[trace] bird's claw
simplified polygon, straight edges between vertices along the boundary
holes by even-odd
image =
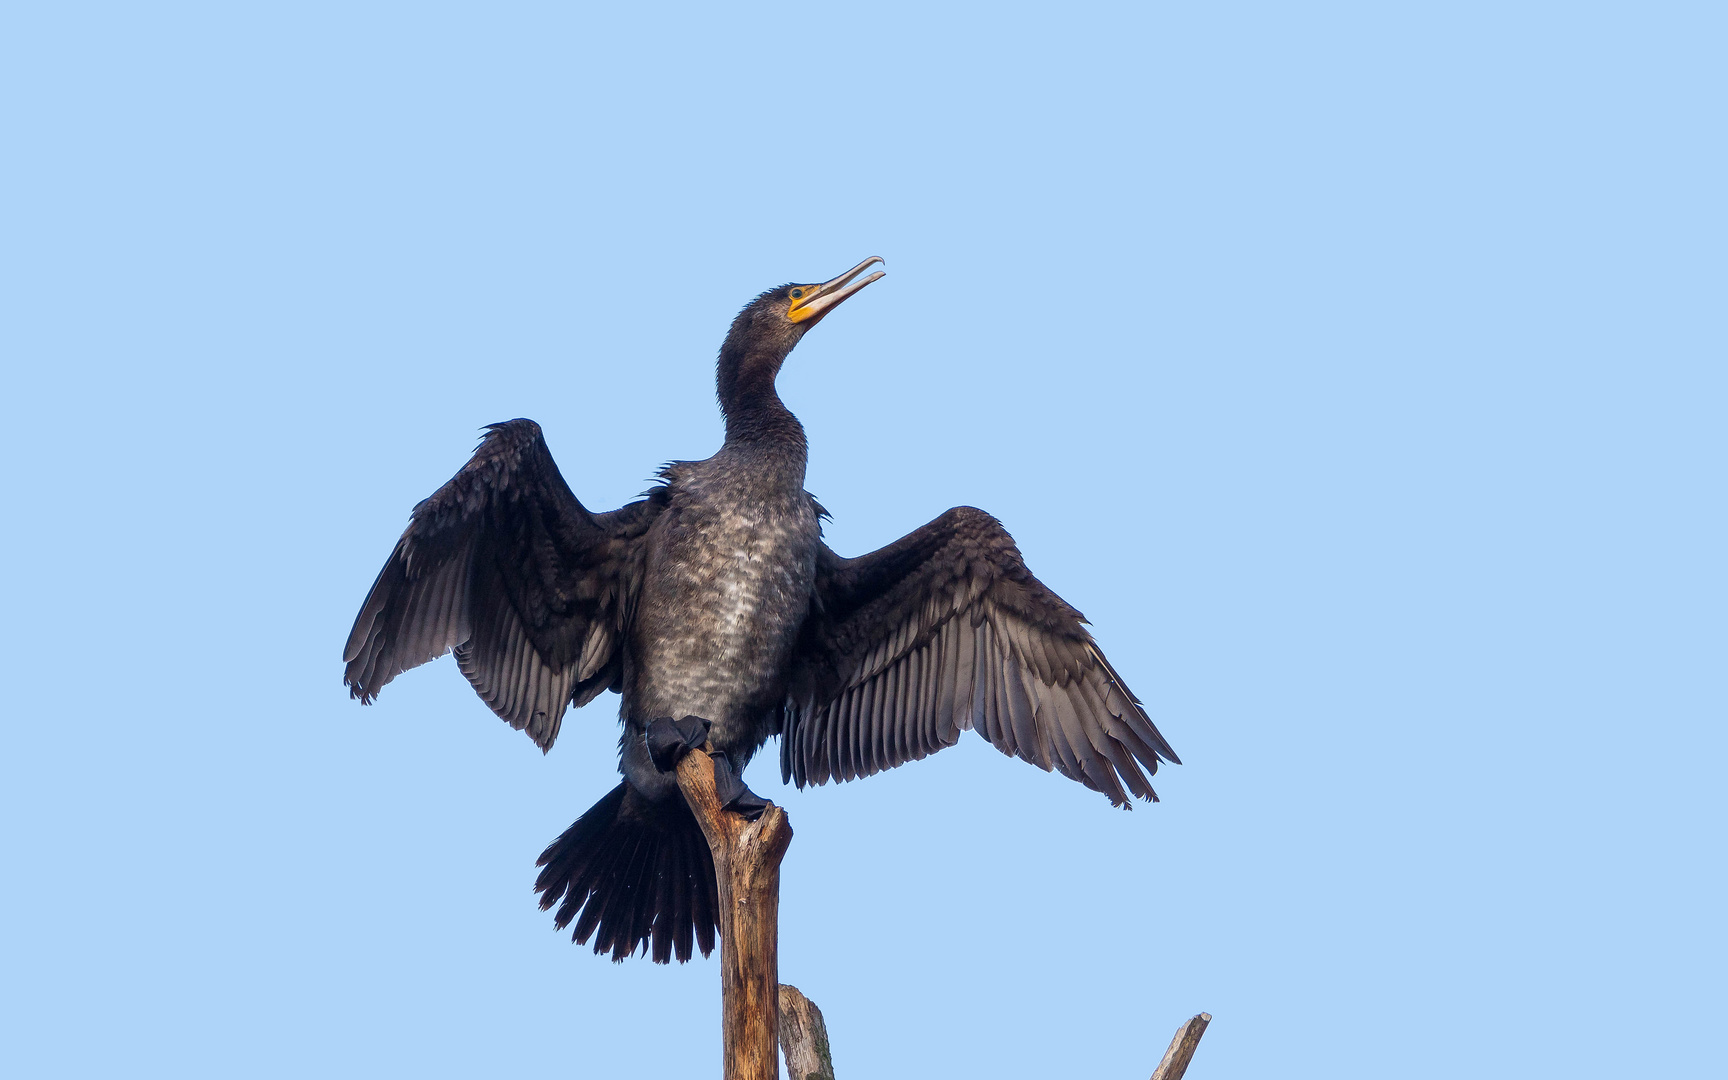
[[[645,737],[651,760],[656,768],[663,772],[672,771],[682,757],[691,750],[702,747],[706,742],[711,724],[709,720],[691,714],[679,719],[664,717],[651,720],[646,727]]]

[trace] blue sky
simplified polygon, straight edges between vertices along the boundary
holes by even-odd
[[[841,1076],[1145,1076],[1186,1016],[1212,1012],[1194,1080],[1289,1076],[1692,1076],[1718,1067],[1723,965],[1724,244],[1720,9],[1682,4],[1209,5],[611,7],[291,4],[14,7],[0,17],[0,344],[11,445],[4,644],[14,675],[0,752],[0,1052],[16,1076],[703,1075],[718,1066],[716,965],[609,964],[556,934],[530,898],[534,856],[614,782],[615,697],[571,716],[549,757],[492,717],[447,660],[401,678],[367,711],[342,691],[338,653],[357,605],[413,506],[463,463],[483,423],[531,415],[589,507],[618,506],[666,459],[706,457],[719,443],[711,363],[730,316],[759,290],[885,256],[888,274],[802,343],[780,383],[812,439],[809,486],[833,513],[829,543],[855,555],[964,502],[1000,516],[1039,575],[1078,607],[1187,764],[1158,774],[1162,803],[1130,812],[969,739],[940,756],[852,786],[783,790],[766,754],[749,776],[795,823],[783,888],[782,972],[826,1011]]]

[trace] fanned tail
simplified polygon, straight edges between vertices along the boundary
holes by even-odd
[[[595,937],[594,951],[620,962],[640,948],[657,963],[690,960],[694,943],[706,957],[714,948],[718,902],[715,871],[708,845],[694,816],[680,798],[656,805],[622,782],[578,819],[542,853],[536,865],[543,868],[535,884],[543,911],[558,905],[554,926],[561,930],[575,921],[572,940],[580,945]]]

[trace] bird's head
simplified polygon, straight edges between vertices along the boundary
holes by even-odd
[[[770,386],[781,364],[805,333],[848,298],[885,275],[881,270],[859,277],[870,267],[884,261],[879,257],[872,257],[827,282],[812,284],[791,283],[766,291],[745,306],[736,317],[719,354],[719,388],[723,406],[747,383],[755,384],[765,377]]]

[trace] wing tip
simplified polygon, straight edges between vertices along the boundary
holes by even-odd
[[[367,686],[363,679],[350,676],[344,676],[344,685],[348,688],[350,698],[359,700],[363,706],[369,706],[375,701],[381,688],[375,688]]]

